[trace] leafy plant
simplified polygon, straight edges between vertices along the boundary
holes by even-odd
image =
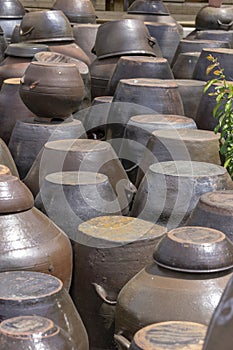
[[[233,82],[227,81],[224,73],[224,69],[220,65],[219,60],[211,55],[208,55],[207,59],[212,63],[207,67],[206,72],[207,75],[212,72],[216,78],[208,81],[205,86],[204,91],[205,93],[209,90],[212,85],[214,91],[208,94],[216,97],[216,104],[213,110],[213,115],[218,121],[218,123],[214,130],[215,133],[220,132],[220,154],[225,158],[224,166],[228,171],[233,180]]]

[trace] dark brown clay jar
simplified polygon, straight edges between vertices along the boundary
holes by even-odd
[[[165,161],[160,163],[152,164],[149,168],[141,182],[132,207],[131,216],[137,217],[163,225],[170,229],[174,228],[181,225],[184,225],[202,194],[208,192],[212,192],[216,190],[223,190],[228,189],[229,184],[232,182],[225,168],[218,165],[202,162],[187,160]]]
[[[131,116],[142,114],[150,114],[154,113],[163,114],[171,114],[184,115],[183,104],[179,93],[177,83],[170,81],[164,81],[157,79],[149,79],[139,78],[137,79],[122,79],[118,85],[110,109],[108,118],[107,133],[107,140],[111,141],[114,148],[118,154],[126,125]]]
[[[217,30],[212,29],[208,30],[209,29],[203,30],[197,30],[197,29],[193,31],[185,38],[192,40],[198,39],[205,40],[209,40],[228,41],[231,49],[232,47],[233,49],[233,30],[226,31],[224,30],[219,29]]]
[[[0,164],[7,166],[10,170],[11,174],[15,176],[19,176],[18,171],[16,167],[15,163],[11,154],[7,146],[1,138],[0,141]]]
[[[151,255],[158,242],[165,233],[164,228],[145,221],[133,218],[116,216],[102,216],[98,218],[94,218],[79,225],[76,235],[72,241],[74,256],[74,269],[73,280],[71,290],[71,295],[78,310],[86,326],[90,341],[90,345],[92,349],[108,349],[115,348],[113,340],[114,326],[114,313],[117,296],[123,286],[151,259]],[[82,288],[79,287],[82,282]]]
[[[0,320],[2,321],[13,317],[22,316],[37,316],[48,317],[57,325],[62,329],[69,334],[69,336],[74,342],[77,349],[82,350],[88,350],[88,341],[87,334],[82,321],[68,293],[65,289],[61,280],[53,276],[38,272],[24,271],[14,271],[8,272],[0,273],[0,282],[2,286],[0,294]]]
[[[91,52],[94,46],[96,38],[97,31],[99,26],[99,24],[93,24],[87,23],[83,24],[79,23],[81,24],[74,24],[73,29],[73,33],[76,45],[77,44],[88,56],[92,63],[96,57],[96,55]]]
[[[92,218],[104,215],[121,215],[121,209],[114,191],[106,175],[98,173],[83,171],[66,171],[62,172],[52,173],[46,176],[43,182],[38,195],[35,201],[35,206],[42,211],[57,225],[67,234],[70,239],[75,239],[77,228],[79,224]],[[69,218],[69,220],[64,220],[64,217]]]
[[[19,317],[14,317],[1,322],[0,327],[0,345],[2,349],[9,348],[13,350],[19,350],[17,349],[25,350],[29,349],[35,350],[39,346],[46,348],[48,350],[78,350],[70,336],[66,332],[56,325],[50,319],[39,316],[17,316]]]
[[[171,64],[178,45],[180,40],[180,36],[176,23],[149,22],[145,22],[145,24],[149,31],[152,36],[155,37],[162,53],[162,56],[167,59],[169,64]]]
[[[173,79],[173,74],[169,65],[166,59],[162,58],[141,56],[122,56],[118,61],[113,73],[108,83],[107,90],[106,89],[107,95],[114,95],[116,89],[118,84],[121,79],[142,78],[168,79]]]
[[[179,54],[187,52],[201,52],[203,48],[225,48],[229,49],[230,47],[228,42],[219,41],[213,40],[195,40],[181,39],[176,51],[172,64],[172,66],[174,65],[179,55]]]
[[[23,6],[19,0],[1,0],[0,3],[0,25],[2,28],[4,32],[8,42],[10,42],[11,38],[15,25],[20,24],[21,20],[25,14],[25,10]]]
[[[204,194],[200,197],[199,201],[196,206],[187,222],[187,225],[197,226],[201,225],[202,226],[209,227],[220,230],[225,233],[228,238],[233,242],[233,231],[232,227],[233,213],[233,190],[226,190],[224,191],[216,191],[212,193],[208,193]]]
[[[95,10],[90,0],[56,0],[52,8],[54,10],[60,10],[64,13],[71,23],[96,23],[96,19]]]
[[[14,127],[17,121],[18,120],[22,120],[28,117],[34,117],[34,115],[25,105],[20,97],[19,92],[20,82],[20,78],[13,78],[4,80],[2,87],[0,91],[0,136],[6,144],[8,144]]]
[[[116,309],[116,333],[123,334],[131,340],[136,331],[143,327],[153,323],[164,322],[172,320],[194,322],[196,322],[208,325],[214,311],[229,280],[232,275],[232,262],[230,257],[232,248],[231,242],[227,240],[225,236],[222,232],[207,228],[197,227],[186,227],[176,229],[171,231],[161,239],[155,250],[154,256],[157,260],[153,263],[148,265],[129,281],[122,289],[118,297]],[[179,248],[179,264],[176,250],[166,250],[164,243],[166,242]],[[165,267],[160,266],[160,262],[162,258],[170,260]],[[210,258],[213,264],[210,269],[205,269],[209,262],[208,257],[212,255],[213,259]],[[222,262],[226,263],[225,268],[221,266]],[[216,257],[221,256],[220,262]],[[229,254],[228,258],[223,254]]]
[[[10,138],[9,147],[19,172],[21,179],[24,179],[40,151],[46,142],[54,140],[77,138],[86,138],[85,131],[82,124],[79,120],[74,120],[70,118],[63,121],[57,119],[49,121],[48,117],[45,122],[36,121],[33,117],[19,121],[17,121]]]
[[[120,349],[125,350],[129,349],[132,350],[143,350],[149,348],[152,350],[191,350],[202,350],[207,329],[207,326],[199,323],[183,321],[168,321],[166,322],[161,322],[152,324],[143,328],[136,332],[131,343],[127,339],[121,335],[115,335],[114,337]]]
[[[23,101],[30,110],[39,117],[48,118],[60,118],[64,119],[70,116],[73,112],[77,110],[84,97],[84,84],[76,65],[67,63],[54,63],[32,62],[27,69],[21,81],[20,91],[20,95]]]
[[[50,51],[62,54],[72,58],[78,59],[82,61],[89,66],[90,66],[91,62],[88,56],[76,43],[72,42],[52,42],[54,43],[47,42],[48,45],[50,49]]]
[[[125,169],[131,181],[135,184],[136,178],[140,178],[142,177],[137,177],[137,173],[146,170],[143,168],[138,170],[138,166],[141,165],[144,158],[148,159],[147,150],[146,146],[149,140],[155,130],[172,129],[195,129],[196,127],[195,123],[192,119],[182,116],[177,115],[153,114],[149,114],[147,115],[140,115],[131,117],[129,121],[126,126],[124,134],[124,141],[120,151],[120,155],[124,158],[129,160],[124,162]],[[140,185],[137,181],[136,186]],[[137,166],[133,166],[134,163]]]
[[[128,8],[127,12],[130,13],[136,13],[143,14],[141,13],[150,14],[169,14],[169,11],[166,5],[160,0],[135,0]]]
[[[216,77],[213,72],[210,72],[207,76],[206,70],[210,63],[207,58],[210,53],[213,57],[217,57],[221,67],[224,67],[224,74],[226,78],[226,80],[233,80],[232,75],[231,65],[233,52],[233,49],[221,48],[203,48],[200,56],[196,64],[193,74],[193,79],[201,80],[203,81],[207,81],[215,78]]]
[[[92,63],[90,68],[91,78],[91,94],[93,100],[96,96],[97,97],[106,95],[107,90],[107,86],[116,67],[117,63],[120,58],[121,57],[115,57],[111,58],[108,58],[99,60],[97,57]]]
[[[0,237],[2,256],[1,267],[1,271],[18,270],[28,270],[44,272],[55,275],[63,281],[68,290],[71,282],[72,262],[71,246],[68,237],[43,214],[33,207],[34,201],[32,194],[24,184],[16,177],[9,175],[2,175],[0,178],[0,221],[1,233]]]
[[[226,6],[215,7],[207,5],[206,5],[199,10],[195,18],[195,25],[196,29],[200,30],[207,29],[220,30],[224,30],[228,31],[233,29],[233,6]]]
[[[108,176],[110,182],[116,194],[121,208],[124,213],[128,213],[128,205],[131,201],[132,197],[135,193],[135,188],[129,180],[125,171],[110,144],[107,142],[95,140],[68,139],[66,140],[62,140],[47,142],[41,151],[24,180],[25,184],[31,189],[34,195],[37,195],[44,179],[46,175],[57,172],[66,171],[88,171],[96,173],[100,173]]]
[[[181,53],[179,54],[175,63],[173,66],[172,70],[173,74],[176,79],[192,79],[194,69],[200,55],[200,52],[184,52],[186,53]]]

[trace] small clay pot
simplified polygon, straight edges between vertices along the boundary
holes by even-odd
[[[52,8],[54,10],[60,10],[64,13],[71,23],[96,23],[96,19],[95,10],[90,0],[78,0],[80,1],[74,0],[56,0]]]
[[[70,116],[73,112],[77,110],[84,96],[84,84],[76,65],[67,63],[54,63],[32,62],[30,64],[21,80],[20,95],[23,101],[30,110],[34,112],[37,116],[45,118],[60,118],[64,119]]]
[[[191,80],[193,76],[193,72],[196,64],[200,55],[200,52],[184,52],[186,53],[181,53],[179,54],[175,63],[173,66],[172,71],[176,79],[187,79]]]

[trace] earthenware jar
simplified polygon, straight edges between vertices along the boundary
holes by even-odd
[[[74,256],[74,269],[73,280],[71,290],[71,295],[87,328],[90,339],[90,345],[92,349],[108,349],[115,348],[113,340],[114,328],[114,313],[117,296],[123,286],[150,260],[153,251],[158,242],[165,233],[164,228],[145,221],[133,218],[117,216],[101,216],[103,217],[94,218],[79,225],[76,235],[72,241]],[[82,282],[82,288],[79,287]]]
[[[202,350],[207,329],[205,325],[199,323],[183,321],[169,321],[163,322],[155,323],[145,327],[136,332],[131,343],[127,339],[121,335],[115,335],[114,337],[118,345],[118,348],[124,350],[130,349],[131,350],[142,350],[149,347],[150,349],[155,350],[159,349],[162,350],[181,350],[179,349],[187,350],[189,349]]]
[[[57,325],[62,329],[69,334],[69,336],[74,342],[77,349],[84,350],[89,350],[87,334],[82,321],[68,293],[65,289],[61,280],[53,276],[43,273],[28,271],[13,271],[9,272],[0,273],[0,282],[2,286],[0,293],[0,320],[3,321],[10,318],[20,316],[37,316],[48,317]]]
[[[112,144],[118,155],[126,125],[131,116],[142,114],[150,114],[154,113],[163,114],[171,114],[184,115],[183,104],[179,93],[177,84],[172,81],[168,81],[164,82],[158,79],[149,79],[140,78],[136,79],[122,79],[118,85],[110,108],[107,127],[107,140],[111,141]]]
[[[203,48],[225,48],[230,49],[229,44],[228,42],[212,40],[195,40],[181,39],[173,59],[172,66],[174,65],[179,55],[180,54],[186,52],[201,52]]]
[[[24,179],[40,151],[46,142],[55,140],[86,137],[85,135],[85,131],[81,122],[72,118],[69,118],[64,121],[54,118],[55,120],[50,120],[43,122],[38,121],[34,118],[29,118],[17,122],[12,132],[9,144],[9,148],[13,157],[19,172],[21,179]]]
[[[72,239],[75,239],[78,225],[84,221],[103,215],[121,215],[121,210],[115,193],[106,175],[98,173],[83,171],[66,171],[62,172],[52,173],[46,176],[43,182],[35,201],[35,206],[42,211]],[[64,221],[64,217],[70,218]]]
[[[155,37],[161,50],[162,54],[163,57],[167,59],[170,65],[172,61],[178,45],[180,40],[180,36],[176,23],[152,22],[145,22],[145,24],[148,29],[150,34],[154,37]]]
[[[191,80],[193,76],[193,72],[198,59],[200,55],[200,52],[184,52],[186,53],[181,53],[179,54],[175,63],[173,66],[172,70],[173,74],[176,79],[187,79]]]
[[[203,48],[200,56],[196,64],[193,74],[193,79],[201,80],[203,81],[207,81],[215,78],[216,77],[212,71],[208,75],[206,71],[206,70],[210,63],[207,58],[210,54],[215,58],[217,57],[221,67],[224,67],[224,76],[225,74],[227,80],[233,80],[232,76],[231,63],[233,53],[233,49],[221,48]]]
[[[88,56],[90,59],[92,63],[96,57],[96,55],[91,52],[92,49],[95,43],[97,31],[99,27],[99,24],[81,23],[77,24],[73,24],[73,33],[75,41],[76,44],[83,49],[83,50]]]
[[[2,28],[9,43],[13,32],[15,25],[20,24],[22,19],[25,14],[25,10],[23,6],[19,0],[1,0],[0,3],[0,25]]]
[[[227,31],[218,29],[219,30],[210,29],[209,31],[208,29],[204,30],[197,30],[197,29],[188,34],[186,38],[192,40],[198,39],[205,40],[209,40],[228,41],[231,49],[232,47],[233,49],[233,30],[231,30]]]
[[[149,168],[142,180],[135,198],[131,214],[132,216],[137,217],[167,226],[168,229],[174,228],[186,222],[197,203],[200,197],[203,193],[227,189],[231,180],[225,168],[217,165],[203,162],[184,160],[178,160],[152,164]]]
[[[34,200],[32,194],[28,189],[17,177],[10,175],[2,175],[0,178],[0,221],[1,233],[0,238],[2,255],[1,256],[1,271],[18,270],[30,270],[50,273],[64,281],[64,285],[68,290],[71,282],[72,262],[71,246],[68,237],[43,214],[34,207]]]
[[[139,329],[153,323],[164,322],[172,320],[183,321],[196,322],[208,325],[215,309],[219,301],[228,281],[232,275],[232,253],[233,245],[222,232],[208,228],[198,227],[184,227],[172,230],[162,238],[155,249],[154,256],[154,262],[149,264],[128,282],[122,289],[118,297],[116,308],[116,334],[123,334],[130,340]]]
[[[16,167],[15,163],[9,150],[6,144],[5,143],[1,138],[0,140],[0,164],[4,165],[10,169],[11,174],[15,176],[19,176],[18,171]]]
[[[208,6],[209,5],[202,7],[198,12],[195,18],[195,25],[196,29],[201,30],[209,29],[218,30],[218,29],[227,31],[232,29],[233,27],[233,6],[222,6],[218,7]]]
[[[106,91],[108,95],[114,95],[116,89],[118,84],[121,79],[142,78],[168,79],[173,79],[173,74],[169,65],[166,59],[162,58],[141,56],[122,56],[119,60],[109,81]]]
[[[120,156],[125,160],[123,164],[128,175],[131,181],[135,183],[138,171],[139,164],[141,164],[144,157],[148,158],[146,153],[147,149],[146,147],[149,140],[155,130],[168,129],[184,129],[188,128],[195,129],[196,127],[195,123],[192,119],[182,116],[175,115],[155,114],[149,114],[147,115],[140,115],[131,117],[128,122],[125,129],[124,136],[124,141],[121,148],[120,152]],[[140,172],[144,169],[139,169]],[[135,185],[138,186],[138,183]]]
[[[17,120],[22,120],[28,117],[34,117],[34,115],[25,105],[20,97],[19,92],[20,82],[20,78],[12,78],[4,80],[2,87],[0,91],[0,136],[6,144],[8,144],[13,130]]]
[[[212,193],[206,193],[201,196],[186,225],[191,225],[195,226],[200,225],[209,227],[223,231],[230,240],[233,241],[233,232],[232,228],[233,212],[233,205],[232,207],[233,199],[233,190],[227,190],[223,191],[216,191]]]
[[[52,8],[54,10],[60,10],[64,13],[71,23],[96,23],[96,19],[95,10],[90,0],[56,0]]]
[[[0,345],[2,349],[7,348],[14,350],[20,349],[22,350],[31,349],[35,349],[39,346],[46,348],[48,350],[76,350],[77,348],[74,343],[70,336],[66,332],[56,325],[50,319],[39,316],[19,316],[8,319],[4,321],[0,324]]]
[[[122,211],[126,214],[129,210],[128,205],[131,202],[136,190],[129,180],[125,171],[110,144],[107,142],[95,140],[75,139],[69,139],[65,140],[62,140],[47,142],[36,159],[27,176],[24,180],[26,184],[32,191],[34,195],[38,194],[41,185],[46,175],[57,172],[66,171],[85,171],[103,174],[107,176],[117,196]]]
[[[46,118],[59,118],[64,119],[70,116],[73,112],[77,110],[84,96],[84,84],[76,65],[67,63],[54,63],[32,62],[30,64],[21,80],[20,95],[23,101],[30,110],[39,117]]]
[[[88,68],[90,66],[91,62],[88,56],[76,43],[72,41],[73,42],[68,41],[68,42],[59,41],[57,42],[45,42],[48,44],[50,51],[54,52],[59,53],[72,58],[81,60],[83,62],[88,65]]]

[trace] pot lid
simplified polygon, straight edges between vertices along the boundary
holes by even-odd
[[[155,262],[161,266],[173,270],[194,273],[203,273],[223,271],[233,267],[233,243],[227,238],[223,232],[211,228],[194,226],[187,226],[174,229],[167,233],[160,241],[157,246],[153,256]]]
[[[9,44],[6,50],[5,49],[5,54],[7,54],[9,56],[25,57],[29,57],[33,58],[36,53],[43,51],[49,51],[49,47],[48,46],[43,44],[23,43],[15,43],[13,44]]]
[[[0,175],[0,214],[7,214],[19,212],[27,210],[32,208],[34,204],[34,199],[30,191],[25,184],[21,181],[15,176],[9,175]]]

